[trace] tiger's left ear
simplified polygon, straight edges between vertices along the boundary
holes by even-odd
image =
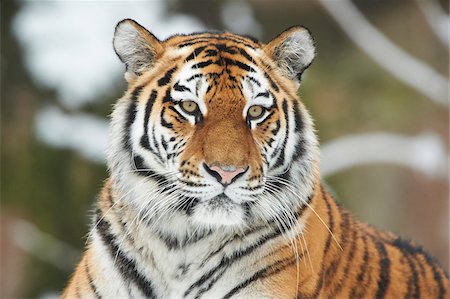
[[[299,26],[295,26],[286,30],[276,37],[271,42],[264,46],[264,50],[268,56],[272,58],[285,76],[299,84],[302,75],[304,71],[312,62],[315,56],[315,50],[314,41],[308,30],[306,28]]]
[[[126,71],[125,78],[129,83],[133,81],[145,71],[152,67],[155,63],[157,59],[161,56],[164,49],[160,41],[150,32],[135,21],[130,19],[125,19],[118,23],[115,29],[113,42],[114,50],[121,60],[126,66]]]

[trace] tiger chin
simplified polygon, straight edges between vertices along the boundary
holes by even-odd
[[[448,276],[439,263],[418,245],[354,220],[342,207],[338,206],[322,185],[319,173],[319,150],[311,118],[297,94],[302,75],[316,56],[314,42],[308,30],[298,26],[287,29],[267,44],[227,32],[209,32],[172,36],[162,42],[133,20],[123,20],[116,27],[113,44],[118,57],[125,64],[128,89],[115,105],[111,120],[107,159],[110,175],[99,197],[86,249],[63,294],[65,298],[448,298]]]

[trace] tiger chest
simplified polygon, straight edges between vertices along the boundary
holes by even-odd
[[[159,298],[273,298],[270,292],[264,284],[256,280],[251,283],[246,284],[246,281],[250,281],[257,273],[260,268],[264,267],[264,260],[261,260],[259,254],[244,256],[233,256],[231,252],[235,252],[240,249],[235,247],[231,248],[225,247],[222,251],[218,251],[218,247],[211,247],[202,242],[197,246],[193,246],[193,248],[185,249],[158,250],[153,252],[152,265],[148,265],[152,268],[152,282]]]

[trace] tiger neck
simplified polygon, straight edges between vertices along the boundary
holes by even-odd
[[[286,236],[293,236],[280,231],[280,227],[262,226],[238,233],[220,230],[208,231],[194,231],[182,238],[171,238],[152,229],[149,224],[138,220],[138,213],[120,201],[120,193],[113,189],[110,180],[105,185],[99,200],[96,235],[105,242],[109,242],[110,254],[116,257],[114,250],[128,253],[138,263],[149,265],[155,275],[170,285],[175,285],[181,281],[187,284],[191,283],[189,277],[195,277],[207,269],[225,270],[229,264],[238,265],[230,270],[236,272],[236,277],[248,270],[245,265],[251,265],[257,269],[266,268],[272,264],[281,261],[291,269],[286,272],[286,279],[292,282],[292,277],[298,277],[298,281],[302,281],[302,288],[313,290],[320,282],[320,277],[323,268],[324,244],[330,243],[329,249],[337,252],[335,244],[331,241],[327,242],[330,237],[328,232],[324,225],[330,225],[330,220],[327,216],[327,200],[324,192],[321,188],[320,183],[316,184],[315,192],[310,201],[299,214],[299,225],[288,231],[295,236],[293,240],[287,240]],[[233,263],[237,260],[243,260],[245,263]],[[171,223],[165,223],[168,227]]]
[[[112,182],[109,179],[105,184],[99,202],[99,216],[111,222],[112,225],[116,227],[117,234],[123,237],[124,243],[128,243],[129,247],[151,248],[156,244],[159,250],[169,251],[174,249],[183,250],[188,250],[194,243],[204,243],[203,247],[213,247],[224,242],[229,242],[232,240],[236,246],[243,246],[250,239],[248,235],[263,235],[266,233],[277,232],[282,236],[286,227],[281,226],[264,224],[246,229],[227,229],[226,227],[217,229],[201,229],[192,226],[187,217],[176,217],[164,219],[162,225],[158,223],[153,223],[147,219],[144,214],[140,214],[136,208],[126,203],[122,193],[113,186]],[[316,214],[323,214],[319,196],[321,196],[320,183],[316,187],[314,193],[310,198],[310,203],[302,207],[297,216],[299,220],[295,229],[288,229],[290,236],[300,235],[309,222],[310,214],[314,218],[311,208],[315,209]],[[217,250],[217,248],[209,248],[212,250]],[[306,232],[304,236],[310,235]]]

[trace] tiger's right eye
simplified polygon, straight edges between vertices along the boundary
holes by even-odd
[[[180,103],[180,107],[184,112],[188,114],[193,115],[198,111],[198,104],[193,101],[184,101]]]
[[[265,111],[266,111],[266,108],[262,106],[258,105],[254,105],[249,108],[247,113],[248,115],[248,119],[253,120],[257,119],[263,116]]]

